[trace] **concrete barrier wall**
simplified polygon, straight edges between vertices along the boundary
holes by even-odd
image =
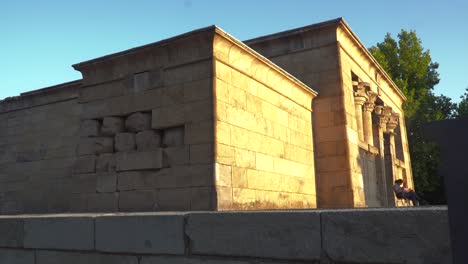
[[[0,221],[0,263],[34,264],[69,263],[149,264],[164,263],[234,263],[238,264],[259,263],[451,263],[451,253],[449,241],[447,213],[446,207],[432,208],[337,210],[225,212],[145,213],[117,214],[80,214],[1,216]]]

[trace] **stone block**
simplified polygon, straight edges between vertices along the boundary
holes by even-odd
[[[200,144],[196,145],[191,145],[190,148],[190,163],[193,164],[198,164],[213,163],[214,157],[214,148],[213,144]]]
[[[184,105],[172,105],[167,107],[157,108],[152,110],[152,120],[151,127],[154,129],[163,129],[169,127],[179,126],[184,124],[185,122]]]
[[[163,107],[167,106],[176,105],[180,105],[184,103],[184,93],[183,84],[178,84],[180,85],[177,85],[161,88],[161,103]]]
[[[220,186],[216,186],[217,202],[217,210],[219,211],[228,210],[232,210],[233,208],[233,191],[232,187]]]
[[[116,165],[116,171],[144,170],[147,169],[158,169],[163,168],[163,153],[162,149],[157,149],[159,150],[144,152],[136,152],[130,153],[120,152],[115,155]]]
[[[168,174],[172,175],[171,170],[169,169],[162,169],[157,171],[131,171],[121,172],[117,174],[117,179],[118,185],[117,187],[119,191],[137,190],[148,189],[153,189],[157,187],[158,178],[165,178],[165,175]]]
[[[240,257],[243,256],[278,259],[287,259],[316,260],[320,259],[321,253],[320,212],[237,212],[235,213],[196,213],[188,215],[186,234],[192,242],[192,254]]]
[[[10,264],[36,264],[35,259],[35,252],[33,251],[28,250],[10,249],[0,249],[0,263]]]
[[[247,188],[248,184],[247,177],[247,169],[245,168],[236,167],[232,167],[232,187],[241,188]]]
[[[132,86],[133,90],[131,90],[135,93],[143,92],[144,91],[151,88],[150,85],[150,72],[146,71],[146,72],[137,73],[133,75],[133,82]]]
[[[100,134],[101,126],[98,120],[84,120],[82,121],[81,120],[80,130],[79,136],[84,137],[99,136]]]
[[[130,216],[105,216],[97,217],[95,221],[96,235],[96,250],[103,252],[114,252],[123,253],[162,254],[183,255],[185,251],[184,226],[184,214],[175,214],[128,215]]]
[[[115,150],[118,152],[131,152],[135,150],[136,146],[135,138],[135,134],[133,133],[117,133],[115,137]]]
[[[24,218],[24,248],[43,249],[88,250],[94,250],[94,222],[92,217],[49,217],[45,218]]]
[[[186,102],[204,100],[202,99],[207,99],[211,98],[212,92],[212,79],[202,79],[204,80],[200,80],[187,83],[184,84],[184,101]]]
[[[160,132],[159,131],[151,130],[146,130],[144,131],[138,132],[136,135],[136,140],[137,150],[140,151],[148,151],[155,150],[160,147],[161,147],[161,141],[162,141]]]
[[[141,260],[140,264],[219,264],[248,264],[252,262],[240,260],[233,260],[228,258],[222,259],[214,257],[212,258],[191,256],[190,258],[178,256],[143,256]],[[285,263],[271,262],[254,262],[260,264],[272,264],[274,263],[283,264]]]
[[[198,101],[187,103],[183,105],[184,109],[184,119],[187,123],[189,121],[193,122],[196,122],[213,119],[213,104],[212,100],[200,100],[202,101]]]
[[[0,247],[22,247],[23,243],[23,222],[21,219],[9,218],[0,218]]]
[[[157,194],[158,200],[159,209],[163,211],[186,211],[190,210],[191,202],[191,188],[171,188],[167,189],[160,189]]]
[[[79,139],[79,140],[77,148],[77,155],[80,156],[85,155],[89,155],[105,153],[112,153],[114,150],[114,142],[113,138],[107,137],[83,137]]]
[[[136,112],[127,117],[125,124],[126,129],[131,132],[137,132],[147,130],[151,128],[151,114],[148,113]]]
[[[83,193],[79,193],[77,194],[70,194],[69,197],[69,204],[70,212],[75,213],[79,212],[83,212],[87,211],[87,194]]]
[[[96,192],[97,174],[93,173],[88,173],[84,174],[77,174],[73,175],[73,177],[64,180],[67,184],[68,182],[67,191],[68,191],[72,193],[92,193]]]
[[[214,123],[211,119],[206,121],[202,121],[194,123],[190,123],[186,125],[187,129],[186,133],[185,134],[185,140],[186,144],[192,144],[209,143],[214,141]],[[220,130],[219,125],[218,123],[218,131]]]
[[[118,210],[118,193],[90,193],[92,194],[88,194],[87,201],[87,211],[90,212],[117,212]]]
[[[129,212],[140,211],[154,211],[158,210],[158,205],[156,201],[156,190],[142,190],[140,191],[127,191],[119,193],[119,211]]]
[[[114,172],[105,172],[103,173],[97,173],[97,177],[96,190],[98,193],[115,192],[117,187],[117,174]]]
[[[88,155],[86,156],[81,156],[76,159],[73,169],[73,173],[77,174],[86,173],[95,173],[96,157],[95,155]]]
[[[231,187],[232,185],[232,171],[231,166],[223,165],[224,164],[215,163],[215,172],[216,186],[220,186]]]
[[[159,171],[160,172],[156,178],[156,186],[159,188],[170,188],[191,187],[195,187],[214,186],[213,168],[212,164],[195,165],[190,165],[176,166],[172,168]]]
[[[115,159],[114,154],[110,153],[105,153],[98,155],[98,156],[96,160],[96,172],[110,172],[115,171]]]
[[[185,131],[184,126],[178,126],[180,127],[176,127],[168,128],[163,130],[162,143],[162,147],[180,146],[184,145],[184,139]]]
[[[110,254],[99,254],[91,252],[79,253],[81,252],[51,251],[36,251],[36,264],[61,264],[65,263],[70,264],[129,264],[138,264],[138,258],[135,256],[122,255]]]
[[[216,195],[214,187],[195,187],[191,188],[191,210],[199,211],[204,210],[216,210]]]
[[[451,263],[451,254],[447,212],[438,208],[404,209],[387,209],[355,210],[346,210],[328,211],[322,213],[322,227],[323,249],[327,256],[337,262],[372,263]]]
[[[181,165],[188,164],[189,162],[189,146],[180,146],[178,147],[168,147],[163,149],[164,160],[164,164],[166,164],[170,167],[176,166],[177,165]]]
[[[124,131],[124,118],[118,117],[104,117],[102,126],[101,131],[102,134],[108,136],[113,136]]]

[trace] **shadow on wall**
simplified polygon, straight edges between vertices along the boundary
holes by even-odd
[[[450,230],[454,263],[468,263],[468,251],[466,251],[466,245],[468,242],[468,227],[466,224],[468,221],[468,216],[466,213],[466,206],[468,203],[468,198],[466,191],[468,188],[468,167],[466,166],[467,158],[465,152],[468,148],[468,118],[457,120],[446,120],[433,122],[426,124],[423,130],[428,139],[432,140],[438,143],[440,147],[441,159],[441,164],[439,167],[439,173],[444,177],[446,196],[447,196]]]

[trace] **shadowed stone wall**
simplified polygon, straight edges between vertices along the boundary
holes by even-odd
[[[306,211],[212,212],[162,213],[151,213],[52,215],[28,216],[0,216],[0,262],[22,264],[79,263],[146,264],[191,263],[228,263],[232,264],[267,263],[406,263],[451,263],[451,257],[446,208],[433,208],[404,209],[321,210]],[[404,223],[394,219],[405,219]]]
[[[311,108],[314,91],[281,69],[217,27],[209,27],[159,42],[73,65],[83,76],[83,80],[37,91],[1,102],[0,120],[2,125],[0,151],[0,214],[60,212],[86,212],[219,210],[239,208],[310,208],[316,206],[315,197],[311,117]]]

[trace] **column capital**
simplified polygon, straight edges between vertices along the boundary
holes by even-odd
[[[376,103],[375,102],[378,96],[378,94],[372,91],[368,91],[367,93],[368,97],[368,102],[372,103]]]
[[[368,112],[372,112],[374,110],[375,106],[376,105],[372,102],[366,101],[365,103],[364,101],[363,107],[363,111]]]
[[[386,126],[386,132],[389,133],[394,133],[394,130],[397,126],[399,122],[399,119],[400,115],[398,113],[392,112],[388,119]]]
[[[379,121],[378,125],[385,133],[387,129],[387,124],[389,120],[392,113],[392,108],[388,106],[377,105],[376,107],[375,105],[375,113],[377,114]]]

